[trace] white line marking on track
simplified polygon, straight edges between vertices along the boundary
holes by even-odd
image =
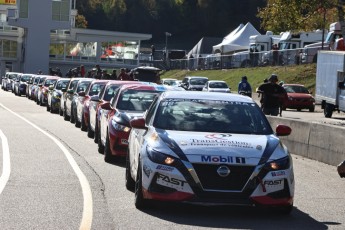
[[[65,155],[68,161],[72,167],[78,178],[79,179],[82,190],[84,200],[83,205],[83,213],[82,218],[79,229],[86,230],[91,229],[92,220],[93,216],[93,207],[92,194],[90,186],[88,181],[86,177],[81,170],[69,151],[67,149],[60,141],[53,136],[25,118],[14,112],[2,104],[0,102],[0,106],[32,126],[36,129],[42,133],[47,136],[56,143],[63,152]]]
[[[7,183],[9,179],[11,170],[10,157],[8,142],[6,137],[2,131],[0,129],[0,136],[2,144],[3,159],[3,163],[2,174],[0,178],[0,194],[1,194]]]

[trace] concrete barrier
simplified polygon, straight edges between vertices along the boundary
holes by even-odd
[[[292,131],[290,135],[285,137],[281,137],[282,141],[288,148],[291,153],[322,162],[328,164],[335,166],[341,162],[345,160],[345,128],[315,123],[311,123],[284,118],[267,116],[268,119],[274,131],[278,124],[286,125],[291,127]]]

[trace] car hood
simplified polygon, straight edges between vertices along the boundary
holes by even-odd
[[[185,131],[157,131],[161,143],[155,146],[154,148],[159,151],[168,153],[167,148],[170,150],[180,158],[184,158],[192,163],[209,163],[218,164],[222,163],[227,164],[243,164],[256,165],[260,163],[265,162],[272,157],[273,151],[275,160],[286,156],[287,154],[283,149],[282,145],[277,137],[273,135],[248,135],[240,134],[218,133],[185,132]],[[281,151],[275,151],[277,148]]]
[[[299,93],[287,93],[288,97],[298,98],[302,99],[306,99],[313,98],[313,96],[309,94]]]

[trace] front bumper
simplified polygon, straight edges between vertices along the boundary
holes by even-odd
[[[180,162],[173,166],[162,165],[154,163],[147,156],[142,156],[142,175],[143,194],[144,198],[156,200],[181,202],[205,205],[233,205],[254,206],[258,205],[267,206],[289,206],[293,204],[294,188],[294,179],[292,167],[286,170],[272,171],[268,172],[260,171],[260,166],[245,166],[225,165],[230,168],[231,174],[227,177],[221,177],[213,170],[223,165],[199,164],[184,162]]]

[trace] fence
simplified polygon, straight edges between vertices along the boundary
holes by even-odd
[[[258,52],[251,52],[245,51],[236,53],[229,55],[207,54],[202,54],[195,58],[181,59],[167,60],[141,61],[140,63],[143,65],[148,65],[163,69],[175,69],[202,70],[223,69],[244,68],[248,67],[267,66],[275,66],[298,65],[302,63],[302,55],[308,55],[307,53],[303,54],[303,49],[289,49],[285,50]]]

